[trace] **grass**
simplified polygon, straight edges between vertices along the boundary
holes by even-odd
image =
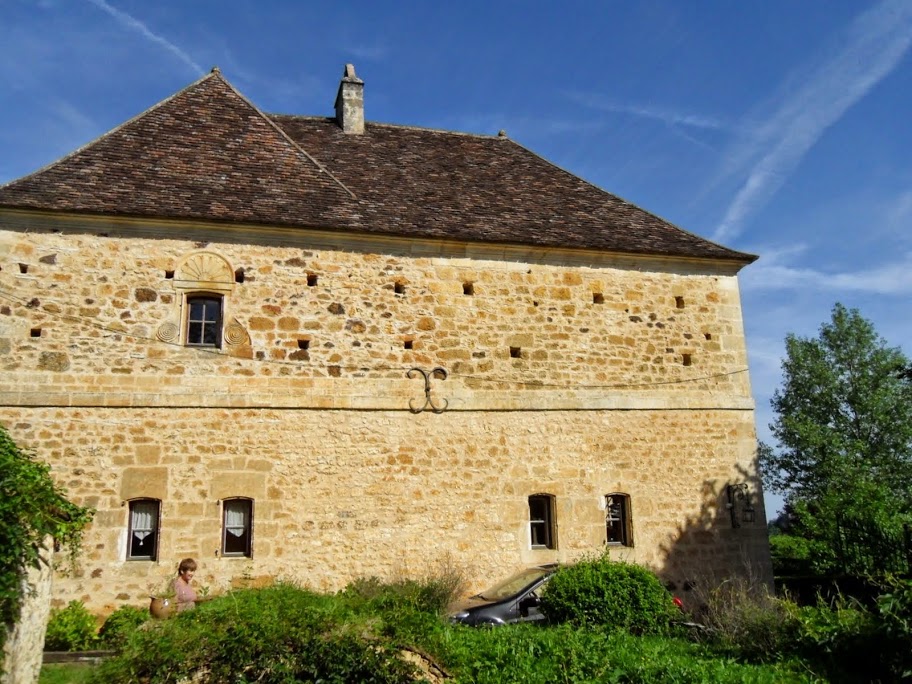
[[[84,663],[70,663],[66,664],[47,664],[42,666],[39,678],[39,684],[89,684],[93,675],[95,668],[93,665]]]

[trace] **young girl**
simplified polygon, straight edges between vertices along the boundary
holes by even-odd
[[[195,591],[190,585],[195,572],[197,568],[197,563],[191,558],[185,558],[180,562],[178,570],[178,577],[174,580],[173,585],[175,596],[174,601],[178,612],[194,608],[195,603],[198,599]]]

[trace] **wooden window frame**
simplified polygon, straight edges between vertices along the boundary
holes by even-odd
[[[606,544],[611,546],[633,547],[633,537],[632,533],[630,495],[619,492],[614,492],[605,495],[605,518]]]
[[[224,307],[225,303],[223,295],[209,292],[198,292],[185,294],[186,307],[184,340],[186,346],[193,347],[221,349],[223,338]],[[217,305],[217,318],[213,322],[205,318],[206,308],[205,303]],[[192,313],[193,305],[198,302],[204,302],[203,318],[194,319]],[[199,341],[191,340],[191,327],[196,324],[200,325]],[[215,327],[215,342],[205,342],[206,330]]]
[[[221,548],[220,552],[223,557],[241,557],[252,558],[253,554],[254,507],[254,499],[246,497],[230,497],[222,500],[222,515]],[[228,550],[229,535],[227,520],[229,505],[240,503],[246,504],[247,521],[246,538],[243,549],[239,550]]]
[[[557,549],[556,517],[555,512],[555,499],[554,495],[543,493],[528,496],[529,516],[529,526],[530,544],[532,549]]]

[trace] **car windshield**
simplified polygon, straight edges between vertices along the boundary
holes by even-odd
[[[551,570],[544,568],[533,568],[521,572],[485,591],[477,595],[485,600],[498,601],[510,597],[551,572]]]

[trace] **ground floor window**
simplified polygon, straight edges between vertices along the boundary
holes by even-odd
[[[222,556],[239,556],[252,557],[253,500],[245,498],[224,499],[223,506]]]
[[[129,502],[128,541],[127,560],[157,560],[160,516],[160,501],[156,499],[136,499]]]
[[[627,494],[613,493],[605,496],[606,542],[612,545],[633,546],[630,522],[630,498]]]
[[[543,548],[552,549],[556,548],[556,538],[554,526],[554,496],[547,494],[538,494],[528,497],[529,511],[529,523],[531,544],[532,548]]]

